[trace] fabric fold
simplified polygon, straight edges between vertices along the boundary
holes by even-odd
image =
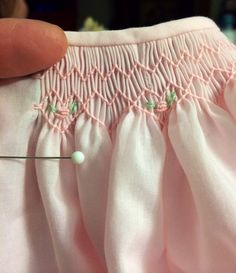
[[[236,206],[232,200],[236,199],[235,181],[236,183],[235,164],[236,160],[235,145],[236,129],[234,121],[228,112],[213,104],[203,103],[199,103],[200,112],[194,100],[186,98],[182,103],[177,105],[176,111],[172,111],[170,115],[168,131],[171,143],[178,159],[180,167],[183,171],[182,178],[185,184],[187,183],[192,196],[190,205],[194,206],[193,213],[185,216],[189,218],[195,216],[191,223],[194,226],[188,226],[187,235],[182,233],[181,238],[181,242],[175,243],[179,239],[176,235],[182,223],[177,223],[173,229],[168,225],[169,229],[168,256],[173,266],[174,272],[174,265],[178,266],[184,272],[226,272],[233,273],[236,266],[235,255]],[[183,212],[187,209],[181,207],[179,211]]]
[[[76,183],[76,176],[75,165],[69,160],[64,160],[52,159],[50,160],[40,160],[36,161],[37,178],[50,232],[51,241],[56,259],[57,269],[60,273],[75,272],[80,268],[80,270],[92,270],[87,257],[91,255],[89,238],[83,225],[83,221],[80,209],[80,205],[78,193],[78,189]],[[37,156],[66,156],[71,155],[74,150],[74,136],[62,135],[45,125],[42,129],[39,135],[36,152]]]
[[[165,144],[159,127],[155,120],[142,113],[135,113],[131,112],[124,116],[117,129],[117,136],[113,151],[110,170],[106,227],[105,248],[108,271],[116,273],[121,272],[126,273],[131,272],[152,272],[154,268],[162,273],[160,266],[165,263],[162,259],[166,259],[163,254],[165,249],[163,233],[162,183],[162,172],[165,156]]]
[[[104,251],[104,237],[105,231],[106,211],[108,206],[107,199],[108,180],[109,172],[110,160],[112,152],[112,143],[107,129],[101,126],[97,123],[94,123],[92,119],[87,119],[83,114],[76,120],[75,131],[75,146],[77,150],[81,150],[86,156],[85,161],[81,166],[76,166],[76,181],[80,202],[81,212],[85,228],[90,241],[96,252],[96,259],[101,262],[98,266],[93,266],[91,270],[94,272],[105,272],[106,263]],[[79,243],[77,248],[80,248]]]

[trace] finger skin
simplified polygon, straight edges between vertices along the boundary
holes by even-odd
[[[65,55],[68,45],[65,33],[57,26],[41,21],[25,19],[0,19],[0,78],[10,78],[28,75],[50,67],[61,59]]]

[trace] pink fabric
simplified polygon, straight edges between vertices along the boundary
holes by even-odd
[[[21,79],[1,81],[0,90],[0,155],[70,156],[73,151],[80,150],[85,154],[85,161],[80,165],[75,165],[69,160],[23,159],[0,159],[0,271],[4,273],[236,273],[236,82],[235,78],[236,48],[223,34],[211,19],[203,17],[191,17],[147,27],[111,31],[78,33],[66,32],[70,45],[67,54],[61,61],[42,73]],[[175,92],[176,97],[169,105],[167,98],[169,91]],[[78,103],[78,108],[69,111],[71,103]],[[147,102],[155,102],[155,107],[148,107]]]

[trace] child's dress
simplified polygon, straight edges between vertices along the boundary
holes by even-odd
[[[111,31],[93,32],[66,32],[70,46],[66,55],[62,60],[46,71],[25,78],[0,81],[0,155],[37,156],[69,156],[75,151],[81,151],[85,156],[84,162],[78,165],[67,159],[0,159],[0,273],[236,273],[236,46],[231,43],[210,18],[197,16],[167,22],[152,26]]]

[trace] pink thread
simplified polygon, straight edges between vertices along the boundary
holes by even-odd
[[[105,81],[106,81],[108,76],[109,78],[115,71],[119,72],[123,75],[128,78],[134,73],[134,68],[138,67],[141,68],[146,71],[153,73],[157,70],[159,69],[159,64],[163,62],[163,59],[170,63],[173,67],[178,68],[183,60],[184,60],[184,56],[188,56],[191,59],[198,63],[201,61],[203,53],[203,48],[206,48],[214,53],[220,54],[220,49],[221,43],[220,43],[217,50],[210,48],[210,47],[203,44],[198,58],[189,54],[184,51],[181,56],[179,62],[175,63],[166,56],[162,54],[156,65],[152,69],[143,65],[137,61],[134,64],[132,69],[128,72],[124,71],[115,64],[113,68],[104,76],[100,70],[99,70],[96,65],[91,71],[87,73],[87,77],[82,75],[82,74],[78,69],[77,67],[73,66],[71,70],[71,71],[64,75],[61,73],[55,65],[51,68],[54,68],[56,73],[59,75],[62,80],[64,80],[71,76],[75,71],[84,83],[85,82],[86,82],[90,76],[95,74],[96,71],[100,77]],[[50,70],[45,71],[39,79],[43,79],[47,73],[49,73]],[[228,71],[218,68],[213,70],[218,71],[222,71],[226,72]]]
[[[224,45],[226,47],[236,48],[228,43],[223,44],[220,40],[217,50],[205,44],[201,45],[199,55],[196,57],[183,50],[178,62],[174,62],[168,57],[162,54],[155,65],[151,68],[144,65],[137,61],[135,61],[132,67],[128,70],[122,70],[117,64],[113,64],[112,69],[106,73],[103,74],[96,65],[84,76],[74,64],[68,73],[63,74],[58,67],[58,63],[42,74],[40,78],[43,91],[45,87],[46,94],[42,96],[41,103],[33,105],[35,110],[41,110],[42,114],[49,125],[62,133],[68,132],[70,126],[78,117],[82,111],[89,117],[108,129],[110,133],[121,119],[123,114],[133,109],[154,117],[163,127],[165,122],[163,116],[167,117],[165,112],[169,109],[163,95],[165,95],[168,90],[172,89],[178,92],[176,103],[179,103],[188,95],[196,99],[202,100],[210,104],[215,102],[201,96],[192,93],[191,88],[195,79],[207,85],[211,84],[215,73],[218,72],[222,74],[226,72],[227,79],[224,78],[224,87],[232,77],[236,75],[233,71],[236,61],[230,67],[221,68],[217,67],[209,68],[209,72],[207,77],[200,76],[195,74],[190,75],[186,86],[182,86],[173,81],[169,78],[165,78],[166,86],[162,91],[162,95],[158,94],[154,87],[150,88],[144,87],[136,92],[136,98],[129,97],[129,95],[117,87],[109,99],[103,96],[103,90],[97,90],[92,86],[88,96],[81,99],[76,88],[72,88],[69,92],[73,95],[68,94],[65,98],[61,98],[59,91],[53,86],[44,85],[47,76],[50,82],[51,77],[49,73],[59,75],[60,80],[70,84],[68,80],[72,77],[77,77],[82,82],[86,82],[93,76],[98,75],[105,83],[113,74],[117,73],[116,78],[123,76],[130,80],[134,73],[137,72],[145,78],[145,72],[153,74],[159,69],[160,64],[166,62],[175,69],[180,69],[181,64],[187,58],[197,64],[203,59],[205,50],[220,55]],[[120,105],[126,103],[118,117],[108,126],[91,112],[90,103],[98,98],[113,111],[113,107],[118,99]],[[44,107],[45,103],[45,97],[51,98],[54,97],[59,104],[57,108],[57,112],[53,113],[54,119],[50,118]],[[156,97],[157,106],[153,112],[145,108],[145,104],[139,104],[146,95]],[[64,119],[67,117],[71,117],[68,108],[64,106],[74,97],[80,104],[80,109],[72,118]],[[56,125],[56,119],[63,121]]]

